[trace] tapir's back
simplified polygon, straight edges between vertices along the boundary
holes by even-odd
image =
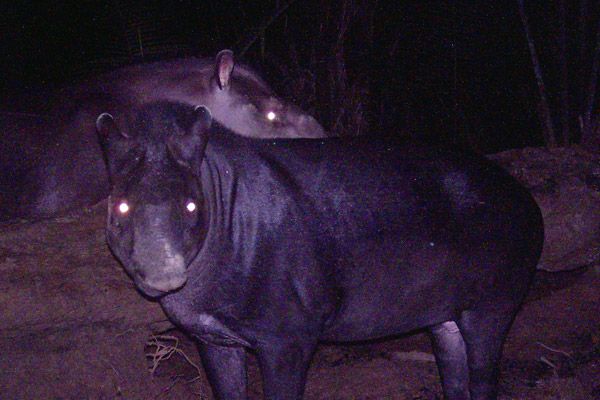
[[[541,251],[543,228],[539,209],[530,195],[521,185],[498,166],[476,154],[406,141],[357,138],[351,139],[265,141],[246,141],[219,150],[231,163],[228,168],[237,169],[244,189],[253,193],[238,198],[247,198],[272,210],[286,209],[283,217],[264,225],[272,232],[279,232],[273,225],[282,224],[281,232],[287,232],[286,224],[293,225],[294,234],[286,241],[286,235],[278,233],[264,240],[278,243],[282,248],[313,242],[321,259],[336,271],[338,289],[344,293],[341,310],[327,331],[327,339],[344,340],[383,336],[450,319],[460,310],[489,298],[496,302],[520,300],[529,283]],[[300,232],[311,232],[311,238],[299,240]]]
[[[497,238],[501,230],[515,230],[528,225],[529,232],[542,229],[539,209],[526,189],[500,167],[483,157],[468,151],[451,149],[408,140],[367,138],[270,140],[255,140],[226,136],[215,141],[216,151],[237,172],[246,190],[255,191],[253,199],[276,187],[279,196],[269,196],[270,201],[294,202],[300,205],[307,219],[317,218],[328,232],[349,239],[353,233],[359,235],[371,234],[369,226],[379,232],[405,232],[414,235],[416,231],[443,230],[446,234],[470,234],[479,237],[487,232]],[[334,229],[339,225],[340,231]]]

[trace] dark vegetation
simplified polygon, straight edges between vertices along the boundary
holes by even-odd
[[[416,1],[388,2],[369,0],[317,1],[239,1],[205,2],[183,0],[175,2],[116,0],[104,2],[78,2],[2,4],[0,30],[5,61],[3,72],[8,89],[20,91],[44,84],[64,84],[95,72],[129,64],[188,55],[214,56],[222,48],[232,48],[240,59],[257,67],[280,94],[294,99],[335,135],[372,134],[425,135],[453,143],[463,143],[487,154],[509,148],[543,145],[552,146],[578,143],[598,145],[597,80],[600,58],[600,3],[587,0],[572,1],[556,0],[547,3],[443,2],[428,4]]]

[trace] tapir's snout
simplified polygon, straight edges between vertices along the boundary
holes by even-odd
[[[296,115],[291,119],[293,119],[292,130],[287,134],[291,137],[297,137],[320,138],[328,136],[325,131],[321,125],[312,116],[302,115]]]
[[[150,297],[156,298],[177,290],[183,287],[187,281],[187,277],[184,271],[183,273],[171,274],[156,276],[150,278],[138,273],[135,274],[134,279],[137,287],[145,294]]]
[[[161,239],[155,240],[144,238],[144,240],[138,240],[138,246],[134,246],[134,250],[132,259],[135,282],[142,292],[152,297],[156,297],[163,294],[180,289],[187,282],[186,263],[180,251],[175,250],[168,240]]]
[[[174,275],[172,276],[161,277],[158,279],[145,281],[146,285],[154,289],[164,292],[168,292],[176,290],[182,287],[186,282],[188,278],[184,275]]]

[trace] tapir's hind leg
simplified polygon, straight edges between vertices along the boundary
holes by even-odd
[[[452,321],[449,321],[430,327],[433,349],[441,378],[445,400],[469,400],[469,372],[467,360],[466,346],[460,331],[456,323]]]
[[[498,387],[498,376],[503,344],[516,313],[516,307],[509,306],[507,307],[491,306],[463,312],[458,322],[459,327],[465,342],[470,373],[470,386],[471,400],[496,400]]]

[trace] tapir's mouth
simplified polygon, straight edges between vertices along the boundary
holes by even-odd
[[[187,278],[185,275],[177,275],[168,277],[150,280],[151,279],[142,279],[137,275],[134,280],[137,287],[142,293],[151,298],[159,298],[171,292],[177,291],[185,285]]]

